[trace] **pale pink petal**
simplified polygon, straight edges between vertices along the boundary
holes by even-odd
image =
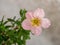
[[[46,18],[42,19],[42,27],[44,28],[48,28],[51,24],[50,20]]]
[[[40,18],[45,16],[44,10],[39,8],[37,8],[34,13],[34,16],[40,17]]]
[[[32,11],[28,11],[26,14],[26,18],[29,19],[33,18],[33,12]]]
[[[33,28],[31,30],[32,34],[37,35],[37,36],[41,34],[42,30],[41,26],[40,28],[38,27]]]
[[[28,30],[30,30],[30,23],[26,18],[22,23],[22,25],[23,29]]]

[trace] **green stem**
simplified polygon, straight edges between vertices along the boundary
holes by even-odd
[[[24,37],[23,35],[23,41],[24,45],[26,45],[25,35]]]

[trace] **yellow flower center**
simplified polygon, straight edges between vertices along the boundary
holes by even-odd
[[[35,18],[31,20],[32,27],[33,26],[39,26],[41,24],[41,20],[37,18]]]

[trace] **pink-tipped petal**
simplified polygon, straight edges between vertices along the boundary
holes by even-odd
[[[37,28],[32,28],[31,30],[32,34],[37,35],[37,36],[41,34],[42,32],[41,26],[40,28],[38,27],[39,28],[35,27]]]
[[[30,30],[30,23],[26,18],[22,23],[22,25],[23,29],[28,30]]]
[[[39,8],[37,8],[34,13],[34,16],[39,17],[40,17],[40,18],[45,16],[44,10]]]
[[[26,13],[26,18],[29,19],[33,18],[33,13],[34,12],[30,11]]]
[[[50,20],[46,18],[42,19],[42,27],[44,28],[48,28],[51,24]]]

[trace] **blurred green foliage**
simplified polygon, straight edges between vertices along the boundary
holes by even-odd
[[[10,45],[15,44],[16,45],[16,43],[19,45],[26,45],[26,40],[29,39],[30,39],[30,31],[28,30],[24,30],[21,25],[22,21],[25,19],[25,15],[27,11],[24,9],[23,10],[21,9],[19,13],[20,13],[21,18],[20,18],[16,20],[16,17],[13,17],[13,19],[9,18],[8,17],[7,21],[4,21],[4,15],[1,21],[0,22],[0,45]],[[10,26],[9,24],[10,21]]]

